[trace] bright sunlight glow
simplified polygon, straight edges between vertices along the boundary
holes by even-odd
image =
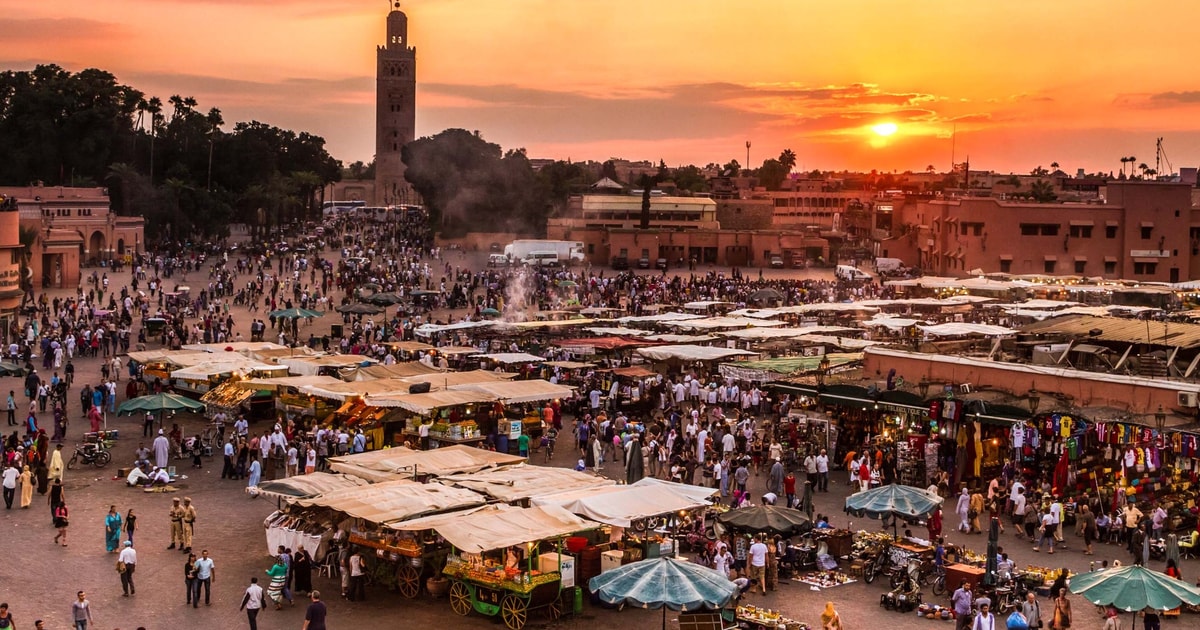
[[[895,134],[898,128],[895,123],[887,122],[874,125],[871,129],[873,130],[875,134],[885,137]]]

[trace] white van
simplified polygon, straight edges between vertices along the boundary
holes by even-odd
[[[835,277],[842,280],[851,281],[868,281],[874,279],[873,275],[854,266],[848,265],[837,265],[835,272]]]
[[[492,267],[506,267],[511,263],[506,255],[497,253],[494,253],[489,255],[487,266]]]
[[[557,252],[553,251],[533,251],[524,259],[523,263],[528,266],[557,266],[559,263],[559,257]]]

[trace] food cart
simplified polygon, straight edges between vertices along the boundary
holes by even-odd
[[[352,518],[337,528],[344,531],[346,543],[370,550],[367,570],[408,598],[416,598],[425,579],[439,576],[450,547],[429,531],[394,528],[392,524],[421,516],[483,505],[487,499],[472,491],[435,484],[423,484],[409,480],[399,479],[366,486],[349,488],[295,501],[296,506],[310,509],[325,508]]]
[[[433,530],[452,546],[443,574],[450,581],[449,590],[451,609],[458,615],[467,616],[473,611],[486,616],[499,616],[510,630],[523,629],[531,611],[542,610],[550,620],[557,620],[564,611],[564,589],[575,590],[574,560],[562,552],[562,541],[566,536],[599,527],[555,506],[520,508],[502,505],[493,505],[467,513],[444,514],[395,524],[394,528],[408,530]]]

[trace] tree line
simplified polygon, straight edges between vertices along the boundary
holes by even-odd
[[[319,215],[323,186],[341,179],[342,165],[327,153],[323,137],[284,129],[257,121],[239,122],[228,128],[219,108],[203,109],[194,97],[172,95],[165,101],[118,82],[113,74],[95,68],[73,73],[48,63],[27,71],[0,71],[0,143],[6,158],[0,161],[0,183],[19,186],[34,184],[108,187],[114,213],[145,217],[147,241],[209,239],[226,236],[231,222],[247,222],[255,232],[264,233],[272,227]]]

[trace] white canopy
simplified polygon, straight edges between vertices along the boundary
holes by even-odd
[[[305,386],[323,386],[336,385],[344,382],[339,379],[325,375],[317,375],[313,376],[293,376],[270,378],[260,378],[238,381],[239,385],[243,387],[266,390],[274,390],[280,387],[290,387],[299,389]]]
[[[524,508],[497,505],[467,513],[445,514],[391,525],[393,529],[408,530],[433,529],[461,552],[478,553],[546,539],[554,539],[597,528],[597,523],[583,520],[558,506],[540,506]]]
[[[387,482],[332,491],[312,498],[296,499],[296,503],[304,507],[325,507],[375,523],[384,523],[409,519],[433,513],[459,509],[485,504],[486,500],[483,496],[469,490],[436,484],[424,484],[408,480],[396,480]]]
[[[925,324],[925,320],[897,317],[876,317],[869,320],[863,321],[862,325],[866,327],[885,327],[892,330],[899,330],[920,324]]]
[[[367,380],[316,385],[306,385],[299,387],[301,392],[311,395],[339,401],[344,401],[369,395],[378,395],[407,393],[412,383],[399,379],[390,378],[386,379]]]
[[[1017,331],[1000,326],[969,323],[947,323],[935,325],[917,327],[930,336],[959,336],[968,335],[1001,336],[1015,335]]]
[[[785,322],[773,320],[744,317],[713,317],[709,318],[671,322],[666,325],[682,330],[710,330],[740,328],[767,327],[773,327],[786,326]]]
[[[701,507],[710,504],[706,499],[692,499],[665,486],[657,485],[637,486],[628,485],[601,487],[555,495],[536,497],[531,500],[534,506],[556,505],[584,518],[619,527],[631,527],[634,521],[669,513]]]
[[[375,359],[361,355],[323,355],[317,356],[276,357],[277,363],[287,366],[290,372],[297,375],[317,375],[322,367],[340,368],[360,366],[364,364],[370,365],[378,363]]]
[[[528,363],[545,361],[545,358],[527,353],[519,352],[506,352],[504,353],[476,354],[470,356],[473,358],[480,358],[505,364]]]
[[[594,334],[602,336],[642,336],[651,334],[651,332],[646,330],[623,327],[590,327],[585,329]]]
[[[206,380],[212,377],[236,372],[259,373],[257,372],[286,374],[287,368],[283,366],[262,364],[238,356],[236,360],[203,363],[175,370],[170,373],[171,378],[190,380]]]
[[[512,404],[568,398],[574,396],[574,389],[568,386],[551,383],[545,380],[536,379],[532,380],[497,381],[469,383],[451,386],[451,390],[476,392],[481,393],[502,401],[507,404]]]
[[[758,353],[735,349],[693,345],[666,345],[647,348],[640,348],[635,351],[645,358],[657,361],[665,361],[673,359],[687,361],[704,361],[719,360],[737,356],[755,355]]]
[[[418,336],[425,337],[429,337],[439,333],[483,327],[489,327],[494,325],[492,321],[465,321],[446,325],[424,324],[414,329],[414,333]]]
[[[614,485],[613,480],[570,469],[529,465],[517,465],[475,472],[441,477],[439,481],[480,492],[503,502],[512,502],[534,497],[600,486]]]
[[[454,445],[427,451],[420,451],[398,447],[329,458],[330,466],[334,471],[353,474],[374,482],[394,480],[397,475],[414,476],[435,476],[478,471],[489,467],[524,462],[526,458],[460,445]]]
[[[657,323],[673,321],[681,321],[706,318],[704,315],[690,313],[666,312],[650,315],[621,317],[616,320],[619,324],[638,323]]]
[[[441,390],[423,393],[409,394],[383,394],[375,396],[366,396],[364,403],[370,406],[390,408],[400,408],[417,414],[426,415],[438,409],[466,404],[491,402],[497,400],[494,396],[480,392],[470,391]]]
[[[753,328],[722,332],[721,335],[729,338],[754,340],[788,338],[793,338],[815,334],[850,334],[861,333],[860,329],[850,327],[832,326],[814,326],[799,328]]]

